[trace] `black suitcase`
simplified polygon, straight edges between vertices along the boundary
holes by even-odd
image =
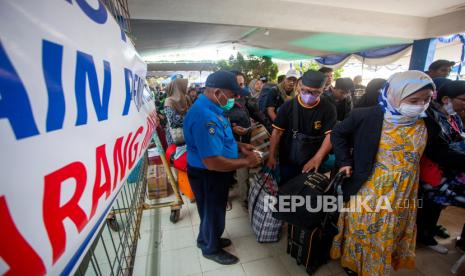
[[[338,211],[330,213],[324,213],[322,223],[316,227],[310,228],[300,225],[288,224],[288,234],[287,253],[296,259],[297,265],[304,265],[308,274],[311,275],[316,272],[320,266],[327,263],[330,258],[329,254],[334,237],[338,232],[337,224],[338,216]],[[342,174],[337,174],[331,184],[334,194],[339,194],[343,178]]]
[[[290,224],[288,224],[288,234],[287,253],[296,259],[297,265],[304,265],[308,274],[311,275],[316,272],[319,267],[327,263],[329,259],[329,255],[333,239],[337,232],[337,228],[336,223],[332,224],[332,229],[324,229],[320,226],[310,230]]]

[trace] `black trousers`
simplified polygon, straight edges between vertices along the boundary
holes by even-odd
[[[204,169],[200,169],[188,166],[188,177],[191,187],[196,199],[197,208],[200,218],[199,234],[197,238],[197,243],[200,247],[203,254],[212,254],[216,253],[221,249],[220,244],[220,240],[225,228],[225,223],[226,207],[229,188],[232,184],[234,180],[233,176],[234,172],[221,172],[211,171]]]
[[[437,245],[437,241],[433,238],[436,234],[436,228],[441,212],[443,208],[442,206],[430,200],[424,199],[423,200],[422,208],[418,208],[417,215],[417,241],[425,245]]]

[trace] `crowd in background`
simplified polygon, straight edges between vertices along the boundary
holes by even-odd
[[[239,86],[250,91],[248,96],[236,96],[224,106],[224,116],[228,118],[236,141],[242,143],[250,143],[253,128],[261,124],[270,134],[269,156],[265,162],[266,167],[279,169],[281,185],[303,172],[316,171],[323,172],[342,171],[352,178],[350,184],[344,190],[344,196],[361,195],[387,196],[395,203],[404,200],[423,199],[423,208],[418,208],[397,209],[394,213],[382,212],[375,215],[366,213],[344,213],[339,219],[339,232],[334,240],[331,252],[332,258],[341,258],[341,264],[349,274],[370,275],[375,271],[380,275],[388,274],[391,268],[411,268],[415,266],[414,256],[416,243],[421,243],[442,254],[447,254],[447,249],[436,241],[436,237],[445,238],[449,236],[447,229],[437,223],[441,212],[447,205],[465,207],[465,81],[447,79],[454,62],[439,60],[432,63],[427,72],[411,71],[396,73],[386,79],[378,78],[371,80],[365,87],[362,83],[362,77],[333,79],[333,69],[324,67],[316,71],[311,70],[304,73],[291,69],[274,83],[265,76],[249,79],[242,72],[234,71]],[[165,131],[167,144],[176,144],[182,149],[184,141],[178,137],[183,127],[183,121],[189,109],[205,89],[197,85],[188,87],[187,79],[177,78],[165,87],[150,87],[154,93],[158,114]],[[240,196],[246,208],[249,173],[249,168],[245,167],[236,170],[235,179],[240,191]],[[311,140],[298,153],[293,143],[294,139]],[[465,250],[465,227],[457,241],[457,247]],[[182,155],[186,149],[176,152]]]

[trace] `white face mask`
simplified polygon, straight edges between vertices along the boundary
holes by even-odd
[[[451,115],[455,115],[456,113],[454,109],[453,110],[453,106],[451,100],[449,100],[448,103],[443,106],[443,107],[448,114]]]
[[[403,103],[402,102],[398,110],[402,115],[407,117],[414,118],[415,118],[419,116],[424,112],[425,112],[429,105],[429,103],[425,105],[414,105]]]

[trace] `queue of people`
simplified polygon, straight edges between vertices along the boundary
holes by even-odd
[[[411,71],[396,73],[386,79],[376,78],[363,87],[360,79],[340,78],[333,82],[333,70],[324,66],[318,71],[310,70],[302,74],[291,68],[277,85],[264,78],[251,79],[246,88],[247,78],[242,72],[217,71],[208,76],[203,93],[187,89],[187,79],[176,79],[167,86],[164,108],[167,142],[184,146],[187,153],[187,174],[196,199],[200,222],[197,244],[205,257],[221,264],[235,264],[239,259],[224,249],[231,244],[230,240],[221,238],[225,227],[225,216],[229,190],[233,185],[238,185],[240,199],[246,203],[249,186],[249,170],[261,165],[279,171],[279,187],[300,174],[311,172],[343,172],[348,178],[342,188],[347,207],[354,203],[347,200],[352,196],[370,197],[366,204],[373,207],[380,197],[386,197],[394,208],[392,211],[341,213],[338,222],[338,232],[333,241],[330,254],[332,258],[341,260],[341,265],[349,275],[388,275],[392,269],[415,268],[415,247],[420,243],[439,253],[446,254],[448,250],[436,242],[435,237],[448,234],[446,229],[438,224],[440,213],[447,205],[465,207],[465,127],[460,115],[465,112],[465,81],[454,81],[446,79],[453,63],[446,61],[435,61],[427,72]],[[270,131],[269,157],[265,160],[250,143],[252,128],[259,123]],[[457,248],[465,249],[465,225],[457,244]],[[422,209],[411,203],[408,208],[399,207],[405,202],[418,202],[418,198],[424,202]],[[181,130],[183,138],[182,144],[177,138]],[[331,156],[335,157],[335,162],[329,162]]]

